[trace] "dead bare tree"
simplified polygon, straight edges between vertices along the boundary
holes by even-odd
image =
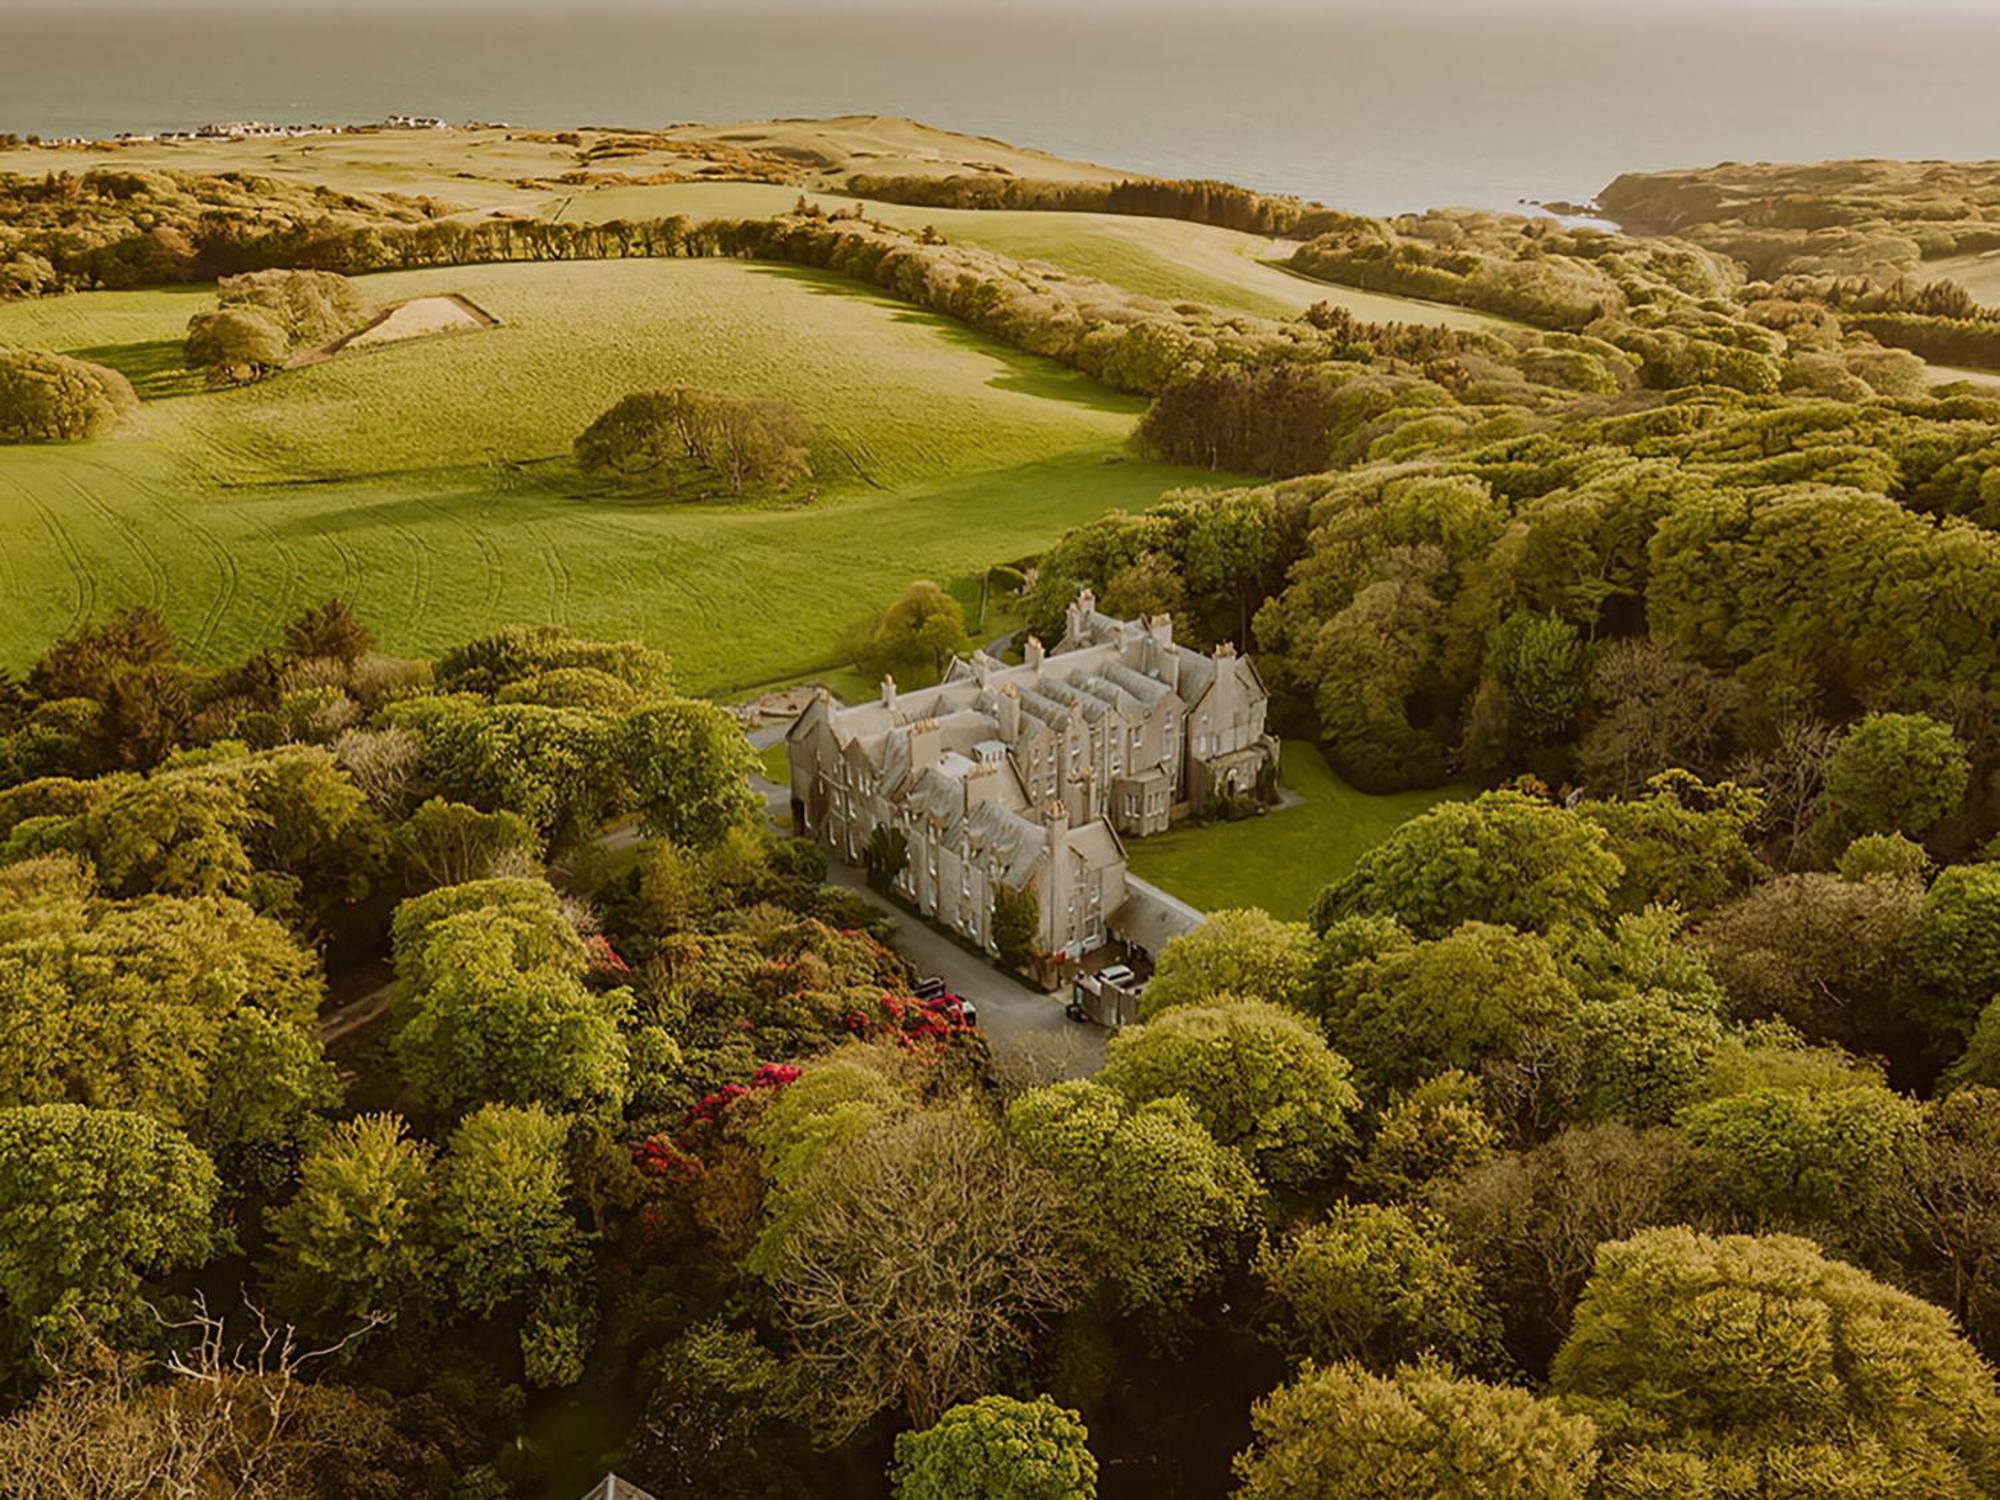
[[[199,1298],[192,1316],[161,1324],[191,1340],[161,1360],[113,1349],[85,1328],[69,1356],[48,1360],[53,1376],[35,1400],[0,1426],[0,1468],[10,1500],[295,1500],[317,1494],[309,1475],[324,1439],[307,1431],[299,1413],[312,1388],[300,1375],[309,1364],[334,1358],[386,1320],[375,1316],[331,1345],[302,1347],[292,1326],[272,1322],[261,1308],[250,1308],[256,1331],[237,1340]]]
[[[996,1126],[970,1109],[946,1105],[879,1128],[816,1166],[779,1247],[770,1277],[811,1398],[802,1415],[836,1443],[881,1411],[899,1403],[917,1426],[928,1425],[951,1404],[989,1390],[1009,1366],[1025,1360],[1046,1321],[1074,1303],[1083,1273],[1060,1186],[1011,1150]]]

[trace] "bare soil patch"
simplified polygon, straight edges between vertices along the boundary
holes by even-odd
[[[290,363],[295,367],[317,363],[347,351],[440,334],[476,331],[497,326],[498,319],[458,293],[415,298],[383,308],[360,329],[322,347],[300,355]]]

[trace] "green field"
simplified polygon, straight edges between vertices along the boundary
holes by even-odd
[[[1131,872],[1204,910],[1258,906],[1288,920],[1305,918],[1314,895],[1326,884],[1347,874],[1361,854],[1381,841],[1402,822],[1442,800],[1470,795],[1472,789],[1456,786],[1375,796],[1355,790],[1333,772],[1316,746],[1293,739],[1281,747],[1284,787],[1304,800],[1242,822],[1180,827],[1168,833],[1127,842]]]
[[[0,342],[78,353],[125,370],[150,399],[129,431],[94,444],[1,449],[0,662],[19,667],[56,635],[129,602],[157,604],[197,656],[222,660],[268,642],[300,607],[335,590],[351,597],[391,651],[430,652],[500,623],[558,621],[588,635],[643,638],[672,650],[688,690],[723,693],[823,666],[840,625],[921,577],[937,577],[970,599],[987,564],[1035,552],[1067,528],[1116,506],[1141,507],[1174,486],[1231,478],[1132,459],[1126,445],[1142,403],[838,278],[793,268],[704,260],[486,266],[382,275],[359,282],[373,303],[456,291],[496,315],[502,326],[353,353],[243,389],[206,393],[179,371],[178,341],[189,313],[210,304],[205,288],[91,294],[0,306]],[[787,398],[817,427],[813,500],[666,504],[586,483],[566,457],[574,433],[626,391],[678,382]]]
[[[1022,260],[1035,260],[1166,301],[1197,301],[1226,310],[1289,319],[1319,300],[1342,305],[1363,321],[1415,323],[1473,329],[1511,326],[1504,319],[1467,309],[1342,287],[1300,276],[1274,263],[1290,252],[1283,242],[1244,232],[1164,218],[1085,213],[927,208],[859,200],[870,217],[905,228],[932,227],[949,240],[980,246]],[[606,187],[551,199],[543,208],[545,216],[595,221],[685,215],[691,218],[766,217],[789,210],[802,194],[794,188],[752,182],[705,182],[651,186]],[[804,198],[829,210],[852,207],[857,199],[809,191]]]

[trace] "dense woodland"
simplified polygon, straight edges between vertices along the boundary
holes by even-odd
[[[1747,266],[1691,223],[1666,242],[1481,215],[1335,223],[1299,253],[1315,275],[1502,311],[1531,327],[1489,334],[1365,326],[1325,304],[1289,323],[1168,305],[844,215],[716,224],[348,223],[305,215],[190,241],[172,276],[611,254],[739,254],[834,270],[1152,399],[1141,439],[1160,453],[1272,477],[1257,488],[1179,495],[1071,532],[1022,579],[1022,608],[1047,640],[1082,583],[1115,613],[1169,613],[1184,639],[1253,647],[1285,720],[1367,788],[1466,779],[1484,790],[1416,817],[1320,891],[1306,923],[1225,911],[1174,944],[1096,1078],[1060,1083],[996,1056],[950,1001],[920,1003],[870,907],[826,884],[823,855],[768,832],[735,721],[678,695],[660,652],[503,629],[427,663],[388,658],[336,600],[246,662],[195,664],[143,609],[80,629],[0,691],[0,1467],[27,1496],[234,1493],[278,1497],[542,1494],[530,1432],[553,1392],[576,1389],[622,1422],[621,1471],[660,1494],[895,1493],[907,1500],[1237,1493],[1260,1500],[1331,1497],[2000,1496],[2000,402],[1962,387],[1926,392],[1917,359],[1872,337],[1868,316],[1978,319],[1850,267]],[[71,251],[46,223],[16,245],[64,283],[135,263],[109,210]],[[937,647],[916,594],[856,632],[855,656]],[[321,1031],[393,974],[388,1025],[372,1039]],[[656,439],[678,409],[664,391],[639,410]]]

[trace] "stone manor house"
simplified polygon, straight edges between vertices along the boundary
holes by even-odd
[[[824,690],[788,731],[794,824],[847,864],[863,864],[873,831],[884,824],[903,831],[908,859],[895,887],[911,904],[987,949],[995,892],[1033,887],[1039,901],[1041,951],[1074,960],[1117,938],[1156,953],[1155,904],[1127,889],[1125,839],[1160,832],[1216,795],[1248,795],[1277,767],[1278,741],[1265,731],[1268,693],[1251,662],[1226,644],[1207,654],[1174,643],[1170,617],[1124,622],[1100,613],[1088,589],[1068,608],[1065,635],[1053,653],[1031,636],[1021,665],[1008,666],[981,651],[954,661],[939,686],[903,694],[885,677],[878,702],[843,708]]]

